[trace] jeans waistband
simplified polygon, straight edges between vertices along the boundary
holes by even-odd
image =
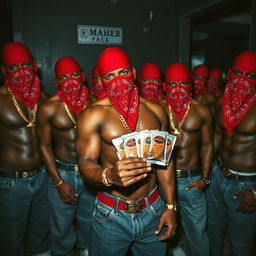
[[[236,173],[231,173],[233,172],[231,171],[236,172],[236,170],[229,169],[222,166],[220,169],[222,173],[222,174],[225,178],[234,180],[243,181],[256,181],[256,175],[248,176],[244,176],[239,173],[240,174]]]
[[[119,210],[122,210],[129,213],[136,213],[140,212],[147,207],[146,201],[145,198],[140,199],[136,200],[130,200],[126,201],[121,199],[119,200],[109,196],[108,194],[100,192],[98,192],[97,195],[99,201],[104,204],[108,206],[114,208],[116,205]],[[154,203],[158,198],[159,197],[159,193],[158,189],[155,189],[155,191],[147,197],[148,201],[150,205]]]
[[[176,177],[179,178],[188,178],[190,175],[191,177],[201,175],[201,171],[200,168],[197,167],[195,168],[184,170],[176,170]]]
[[[78,166],[77,164],[72,164],[63,162],[59,160],[56,160],[56,164],[57,168],[63,169],[63,170],[67,171],[71,171],[78,172],[79,171]]]
[[[7,178],[13,178],[11,179],[20,178],[29,178],[34,176],[40,172],[40,171],[39,167],[38,169],[35,169],[27,171],[12,171],[0,170],[0,177]]]

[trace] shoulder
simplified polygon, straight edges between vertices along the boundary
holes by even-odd
[[[162,114],[160,113],[165,111],[164,110],[163,106],[159,103],[149,100],[145,99],[141,97],[140,98],[140,104],[143,105],[152,111],[157,114]]]
[[[144,106],[147,110],[154,114],[155,118],[156,118],[162,123],[166,124],[168,119],[168,117],[166,111],[163,106],[159,103],[145,99],[140,97],[140,105]]]
[[[3,86],[1,86],[0,89],[0,96],[4,96],[9,94],[7,87]]]
[[[98,120],[106,115],[107,115],[108,111],[113,108],[113,107],[108,98],[109,97],[106,97],[102,99],[97,101],[86,107],[86,108],[80,115],[80,119],[83,118],[93,120],[96,116]]]
[[[62,100],[60,100],[60,98],[56,95],[54,95],[47,100],[42,103],[39,108],[39,113],[44,113],[48,115],[50,115],[57,111],[57,109],[63,106]]]
[[[192,99],[191,104],[191,109],[193,109],[193,111],[194,111],[199,115],[204,118],[205,118],[209,119],[207,118],[211,117],[211,113],[209,107],[208,107],[205,105],[194,99]]]

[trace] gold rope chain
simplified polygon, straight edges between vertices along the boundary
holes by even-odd
[[[76,128],[76,123],[77,123],[74,117],[70,111],[69,107],[64,103],[66,102],[63,102],[64,106],[65,109],[69,117],[73,123],[74,124],[74,128]],[[86,107],[86,102],[85,104],[83,109],[87,108]]]
[[[191,103],[191,98],[187,109],[181,121],[179,122],[178,120],[178,128],[176,128],[174,124],[173,115],[170,107],[169,105],[169,110],[170,124],[173,130],[174,130],[173,133],[173,134],[178,135],[180,134],[182,130],[181,129],[183,125],[189,111]]]
[[[127,123],[123,117],[117,110],[113,104],[111,101],[111,103],[116,113],[123,125],[129,133],[130,132],[131,132],[130,128]],[[140,130],[141,116],[141,108],[139,105],[139,109],[138,120],[136,126],[136,131],[138,132]]]
[[[18,103],[15,96],[14,95],[11,91],[9,87],[7,87],[8,91],[9,92],[11,96],[16,109],[19,113],[23,120],[27,123],[27,127],[34,127],[35,125],[36,116],[37,110],[38,105],[36,104],[34,108],[34,111],[32,120],[29,120],[25,115]]]

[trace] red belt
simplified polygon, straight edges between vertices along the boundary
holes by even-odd
[[[124,210],[125,212],[134,213],[140,212],[142,210],[146,208],[146,203],[145,199],[143,199],[139,200],[125,201],[119,200],[118,203],[117,208],[120,210]],[[101,192],[98,192],[97,194],[98,200],[106,205],[111,207],[114,208],[116,204],[116,199],[109,196]],[[152,204],[158,199],[159,195],[159,191],[156,189],[151,195],[147,197],[150,205]]]

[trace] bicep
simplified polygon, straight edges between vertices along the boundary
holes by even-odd
[[[99,125],[97,120],[99,120],[94,114],[91,110],[86,110],[80,117],[78,121],[77,130],[77,139],[76,148],[79,160],[88,159],[92,160],[97,162],[98,159],[100,154],[101,148],[101,142],[100,135],[98,131],[98,129]]]
[[[37,123],[37,135],[41,145],[47,145],[51,144],[51,131],[50,116],[50,112],[47,108],[41,107],[39,110],[38,114]]]
[[[208,144],[212,144],[213,142],[213,120],[212,115],[209,109],[206,109],[204,112],[204,121],[202,125],[202,144],[204,145]]]

